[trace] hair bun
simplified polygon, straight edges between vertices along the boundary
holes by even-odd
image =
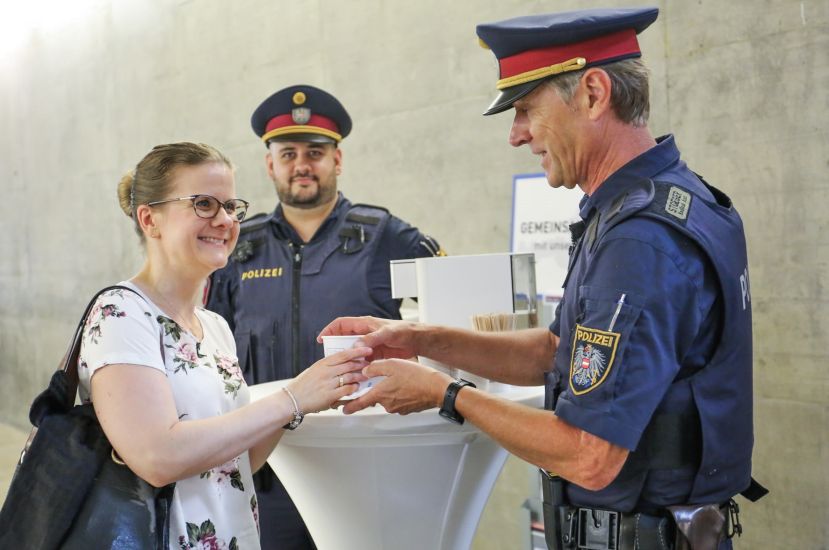
[[[123,176],[119,182],[118,187],[118,194],[119,204],[123,212],[130,218],[133,216],[134,198],[134,189],[133,185],[134,179],[134,171],[130,171]]]

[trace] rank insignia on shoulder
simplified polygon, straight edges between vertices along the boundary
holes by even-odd
[[[691,203],[691,194],[673,185],[669,190],[665,206],[665,211],[670,214],[681,220],[686,220]]]
[[[619,333],[605,331],[584,327],[577,324],[574,333],[570,370],[570,387],[575,395],[580,395],[590,392],[601,384],[607,377],[613,365],[618,344],[620,337]]]

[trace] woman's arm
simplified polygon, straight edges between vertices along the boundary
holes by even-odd
[[[124,462],[138,475],[154,486],[160,486],[201,473],[231,460],[247,450],[251,450],[251,468],[258,469],[281,437],[282,427],[293,418],[293,403],[284,390],[223,415],[195,420],[178,417],[173,395],[166,376],[161,371],[140,365],[114,364],[96,370],[91,380],[92,398],[97,416],[106,435]],[[288,385],[303,412],[309,413],[327,409],[331,404],[356,390],[355,383],[364,378],[359,371],[365,364],[361,359],[372,352],[367,348],[355,348],[340,352],[317,362]],[[345,385],[339,386],[339,375],[344,377]]]
[[[97,416],[106,435],[120,456],[134,472],[154,486],[162,486],[177,480],[199,474],[231,460],[257,444],[269,439],[276,445],[280,428],[292,418],[292,404],[285,392],[280,392],[224,415],[198,420],[179,419],[172,392],[166,377],[162,372],[143,366],[122,364],[105,366],[95,373],[92,379],[92,397]]]

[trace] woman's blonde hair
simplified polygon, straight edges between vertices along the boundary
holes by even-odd
[[[232,170],[233,166],[230,160],[214,147],[200,143],[181,142],[155,146],[132,170],[124,175],[118,184],[118,196],[120,207],[125,214],[133,219],[135,229],[143,243],[145,238],[135,214],[138,205],[166,199],[171,190],[173,180],[172,176],[175,169],[181,166],[194,166],[214,162],[223,164]]]

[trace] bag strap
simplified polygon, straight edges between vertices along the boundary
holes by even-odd
[[[41,419],[55,410],[66,412],[73,407],[76,398],[79,381],[77,366],[80,350],[84,325],[88,315],[97,300],[103,293],[113,290],[126,290],[135,294],[146,301],[144,297],[134,289],[121,285],[113,285],[102,289],[95,294],[87,306],[79,322],[70,346],[62,360],[62,366],[53,375],[47,388],[36,397],[31,406],[29,413],[30,420],[34,427],[39,425]]]
[[[80,352],[83,330],[88,315],[96,302],[101,295],[112,290],[126,290],[135,294],[145,300],[143,296],[132,288],[121,285],[113,285],[102,289],[95,294],[88,304],[80,320],[71,344],[64,358],[64,363],[62,369],[68,379],[69,385],[67,388],[72,397],[73,402],[77,391],[77,387],[79,383],[79,378],[77,368],[77,364]]]

